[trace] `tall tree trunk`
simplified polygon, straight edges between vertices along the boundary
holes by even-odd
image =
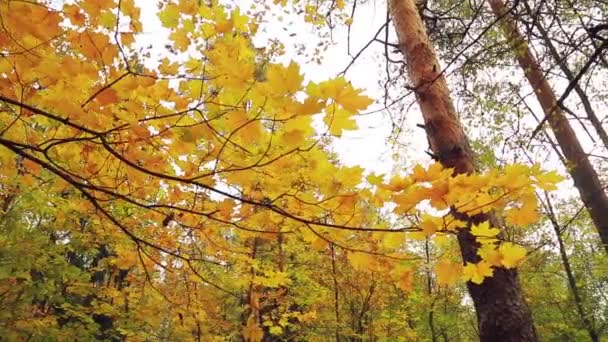
[[[340,316],[339,297],[339,290],[337,277],[336,260],[335,248],[333,244],[330,244],[332,274],[334,290],[334,310],[336,323],[335,334],[335,342],[341,342],[340,336],[341,320]]]
[[[442,73],[440,65],[413,0],[390,0],[389,4],[393,21],[399,40],[399,46],[405,57],[409,76],[416,90],[417,101],[422,113],[431,149],[440,162],[447,167],[454,168],[454,174],[468,174],[474,172],[474,156],[452,102],[445,78]],[[530,312],[524,300],[518,278],[517,271],[513,269],[496,268],[493,277],[487,278],[479,285],[468,281],[467,286],[476,308],[480,337],[480,341],[536,341],[537,339]],[[459,230],[458,239],[463,261],[469,263],[477,263],[480,259],[477,253],[479,247],[468,228]],[[493,218],[488,215],[478,215],[471,217],[458,217],[468,221],[469,225]]]
[[[497,18],[501,18],[502,27],[517,60],[530,84],[533,89],[559,145],[568,163],[567,168],[595,225],[605,249],[608,253],[608,197],[605,192],[597,174],[590,162],[575,133],[569,122],[558,105],[558,101],[553,90],[545,78],[540,66],[517,26],[514,19],[507,10],[502,0],[489,0],[489,4]]]

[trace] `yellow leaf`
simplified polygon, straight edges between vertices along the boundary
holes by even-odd
[[[413,186],[406,191],[392,196],[392,200],[398,205],[393,211],[397,214],[403,214],[408,212],[411,210],[422,201],[428,198],[428,189],[423,187],[417,186]]]
[[[476,284],[481,284],[486,277],[491,277],[493,274],[493,270],[488,262],[482,260],[478,264],[469,263],[464,266],[463,271],[463,280],[472,282]]]
[[[490,228],[489,221],[485,221],[477,225],[473,225],[471,229],[471,234],[475,236],[478,242],[483,243],[492,243],[498,240],[494,238],[500,233],[500,230],[496,228]]]
[[[384,174],[377,175],[373,173],[372,173],[366,177],[366,180],[372,185],[378,185],[382,183],[384,178]]]
[[[203,2],[199,8],[198,11],[198,15],[202,17],[204,19],[211,19],[213,16],[213,12],[211,9],[211,7]]]
[[[119,101],[118,94],[114,89],[110,88],[106,88],[106,89],[96,96],[95,100],[102,106],[108,105]]]
[[[269,329],[270,334],[275,335],[281,335],[283,332],[283,328],[280,326],[279,326],[273,325],[275,326],[271,326]]]
[[[484,244],[478,249],[477,254],[484,260],[494,266],[502,266],[502,257],[501,253],[497,250],[496,245],[492,243],[487,243],[489,244]]]
[[[412,180],[409,178],[405,178],[398,175],[394,175],[391,179],[388,184],[384,185],[385,184],[378,184],[380,187],[385,188],[391,191],[395,192],[399,192],[404,190],[412,184]],[[374,185],[375,184],[370,182],[370,184]]]
[[[104,27],[108,29],[113,29],[116,24],[116,15],[110,11],[104,11],[100,18],[100,24]]]
[[[171,62],[166,56],[162,61],[159,67],[159,71],[164,74],[167,75],[176,75],[179,69],[179,64],[175,63],[171,63]],[[198,97],[199,94],[194,95]],[[192,82],[194,81],[189,81]],[[200,83],[202,82],[197,82]]]
[[[120,34],[120,40],[122,45],[124,46],[128,46],[132,45],[135,41],[135,37],[133,33],[129,32],[123,32],[121,33]]]
[[[456,283],[462,276],[463,272],[463,266],[459,263],[454,262],[447,260],[441,259],[435,266],[435,272],[437,275],[437,281],[439,285],[452,285]]]
[[[295,114],[300,115],[310,115],[318,113],[322,110],[325,105],[325,101],[323,101],[313,97],[308,97],[303,103],[299,103],[296,105]]]
[[[394,249],[398,248],[402,246],[404,241],[404,237],[402,233],[398,233],[394,232],[396,233],[387,233],[383,234],[382,241],[382,247],[386,248],[387,249]]]
[[[231,13],[231,19],[234,25],[235,29],[242,32],[246,32],[247,30],[247,25],[249,21],[249,17],[246,15],[241,15],[240,10],[237,6]]]
[[[450,231],[456,231],[456,229],[464,228],[467,227],[467,222],[454,218],[453,215],[449,214],[444,217],[444,226],[445,230]]]
[[[435,209],[439,210],[443,210],[449,207],[448,203],[445,201],[444,197],[449,191],[449,182],[445,180],[437,180],[432,183],[432,187],[428,191],[428,195],[430,198],[430,203]]]
[[[537,208],[538,205],[536,197],[534,193],[524,195],[519,197],[522,203],[521,207],[508,209],[504,213],[505,222],[510,225],[525,226],[529,225],[537,221],[539,214]]]
[[[63,12],[73,25],[80,26],[84,25],[86,17],[83,13],[80,12],[80,7],[75,5],[70,5],[66,4],[65,6],[64,4]]]
[[[198,8],[197,3],[199,3],[199,1],[193,0],[183,0],[179,1],[179,9],[181,13],[189,15],[192,15],[196,13]]]
[[[537,186],[542,189],[549,191],[557,189],[556,184],[564,180],[564,178],[555,171],[543,173],[534,176],[537,181]]]
[[[366,96],[360,94],[362,90],[360,89],[354,89],[352,85],[348,84],[334,97],[335,101],[343,107],[347,111],[351,113],[355,113],[368,107],[374,101]]]
[[[262,328],[257,324],[256,319],[253,313],[248,316],[247,325],[243,327],[242,333],[244,338],[245,342],[261,342],[263,338],[264,333]]]
[[[500,245],[499,249],[498,249],[502,257],[502,265],[506,268],[512,268],[516,267],[519,262],[525,258],[526,254],[526,250],[522,246],[516,245],[510,242],[505,242]]]
[[[353,114],[340,108],[336,108],[336,106],[332,106],[332,110],[326,110],[326,114],[323,120],[327,125],[331,134],[338,137],[342,135],[343,130],[353,130],[357,128],[357,122],[352,118]]]
[[[307,88],[308,95],[326,99],[331,98],[345,110],[350,114],[353,114],[360,110],[365,109],[374,101],[366,96],[360,95],[362,89],[354,89],[351,84],[346,81],[343,77],[339,77],[332,80],[326,81],[319,84],[310,83]]]
[[[413,286],[413,272],[409,269],[402,269],[398,274],[397,287],[399,287],[402,291],[406,292],[410,292],[412,290]]]
[[[173,46],[177,49],[182,52],[186,51],[190,45],[190,39],[187,35],[183,30],[178,30],[172,32],[169,37],[174,43]]]
[[[357,270],[367,270],[372,261],[371,262],[371,257],[369,254],[360,252],[350,252],[347,257],[353,267]]]
[[[414,240],[417,241],[422,241],[427,239],[427,235],[423,232],[419,231],[421,232],[408,232],[407,235],[408,239]]]
[[[520,164],[511,164],[505,167],[505,174],[501,177],[497,178],[495,182],[496,185],[504,187],[511,190],[515,189],[519,189],[524,187],[530,185],[532,181],[529,177],[530,172],[530,168],[528,166]]]
[[[423,166],[419,165],[421,164],[416,164],[412,170],[412,173],[411,177],[413,182],[422,182],[426,181],[426,171]]]
[[[287,67],[279,64],[273,64],[268,67],[267,76],[266,74],[267,81],[274,94],[281,96],[287,94],[292,94],[301,89],[301,85],[303,78],[299,71],[299,65],[292,61]]]
[[[302,116],[291,119],[286,122],[284,126],[284,132],[281,137],[282,142],[285,142],[287,147],[295,147],[301,145],[306,139],[308,137],[315,133],[311,125],[312,119],[308,116]]]
[[[412,171],[412,180],[415,182],[432,182],[439,179],[451,174],[451,169],[444,169],[440,163],[436,162],[429,166],[426,170],[419,163],[414,167]]]
[[[30,173],[34,175],[39,175],[42,168],[39,164],[29,159],[24,159],[22,163],[23,167]]]
[[[232,19],[222,18],[217,18],[215,24],[215,30],[219,33],[226,33],[232,31],[233,27],[234,27]]]
[[[176,4],[169,3],[165,8],[165,9],[160,12],[158,16],[163,26],[167,28],[175,28],[178,26],[180,15],[179,8]]]
[[[429,236],[433,235],[437,230],[441,230],[442,226],[442,220],[441,218],[432,216],[427,214],[423,214],[421,224],[420,222],[419,227],[424,235],[428,237]]]

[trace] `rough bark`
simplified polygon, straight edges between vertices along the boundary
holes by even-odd
[[[391,15],[399,40],[399,46],[405,57],[409,76],[416,90],[417,101],[422,113],[431,149],[440,162],[447,167],[454,168],[454,174],[466,174],[474,172],[474,156],[452,102],[447,84],[435,53],[413,0],[390,0]],[[467,286],[477,312],[480,341],[536,341],[537,339],[530,312],[523,298],[516,269],[508,270],[497,267],[492,278],[486,278],[480,286],[468,281]],[[468,229],[461,229],[458,234],[459,245],[464,262],[477,263],[480,259],[477,253],[478,245]],[[494,218],[487,215],[477,215],[473,217],[460,216],[471,224]]]
[[[533,89],[562,152],[568,163],[567,168],[600,236],[601,242],[608,253],[608,197],[605,192],[597,174],[580,143],[571,125],[558,105],[558,101],[554,91],[548,82],[536,59],[517,26],[514,19],[507,10],[502,0],[489,0],[489,4],[497,18],[502,18],[501,22],[503,30],[514,52],[515,56],[529,83]]]

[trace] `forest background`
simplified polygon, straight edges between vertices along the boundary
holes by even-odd
[[[1,0],[0,5],[0,336],[10,341],[88,340],[133,341],[568,341],[607,339],[608,202],[605,177],[608,139],[605,129],[606,3],[599,1],[432,1],[392,0],[387,3],[359,1],[276,1],[228,2],[188,0],[152,2],[125,0],[37,1]]]

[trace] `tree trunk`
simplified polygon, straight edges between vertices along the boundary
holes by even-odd
[[[530,84],[533,89],[559,145],[568,163],[567,168],[575,184],[600,236],[604,248],[608,253],[608,199],[597,174],[590,162],[575,133],[569,122],[558,105],[557,99],[553,90],[544,76],[539,64],[530,49],[523,36],[518,29],[514,19],[507,11],[502,0],[489,0],[490,5],[497,18],[502,18],[502,27],[514,52],[516,58]]]
[[[454,174],[468,174],[475,171],[473,154],[452,102],[445,78],[441,72],[441,68],[413,0],[390,0],[391,15],[399,40],[399,46],[405,57],[409,76],[416,90],[417,101],[422,113],[431,149],[440,162],[446,167],[454,168]],[[516,269],[496,268],[493,277],[487,278],[479,285],[469,282],[467,286],[477,312],[480,341],[536,341],[537,339],[530,312],[523,298]],[[480,259],[476,252],[479,246],[468,228],[459,230],[458,239],[463,260],[467,263],[477,263]],[[469,225],[479,222],[494,219],[488,215],[477,215],[472,217],[458,217],[468,221]]]

